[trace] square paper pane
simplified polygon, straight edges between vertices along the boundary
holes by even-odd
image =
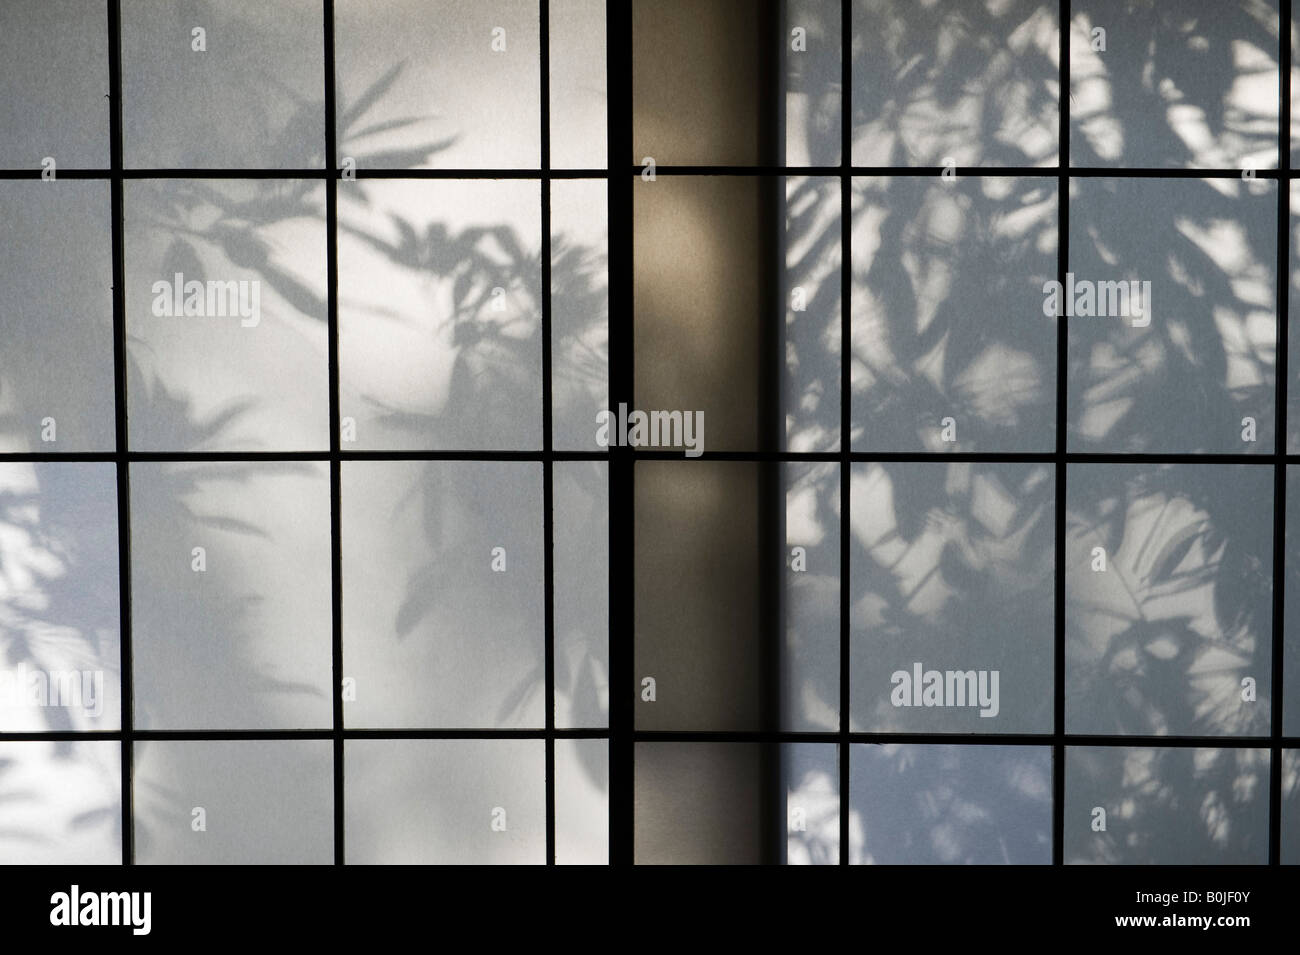
[[[684,461],[641,461],[635,468],[636,523],[635,530],[635,666],[637,683],[636,724],[639,730],[754,731],[774,714],[764,696],[766,655],[763,646],[775,621],[760,614],[760,598],[766,588],[759,571],[772,562],[760,560],[758,530],[754,517],[760,505],[760,465],[746,462]],[[654,682],[654,700],[648,699],[646,679]]]
[[[781,221],[768,215],[774,190],[781,188],[780,180],[746,176],[664,176],[653,182],[636,181],[634,186],[632,291],[635,316],[632,332],[635,363],[633,409],[703,413],[703,426],[693,436],[693,446],[701,450],[754,451],[774,444],[782,429],[760,411],[780,383],[764,375],[772,363],[762,362],[762,342],[770,337],[771,305],[764,272],[772,266],[770,243],[763,237],[777,235]],[[683,446],[652,434],[644,440],[678,448]]]
[[[112,250],[108,183],[60,180],[54,182],[0,181],[0,217],[12,239],[0,245],[0,287],[4,290],[0,313],[4,341],[0,349],[0,453],[107,451],[115,449],[115,425],[112,305]]]
[[[1282,766],[1281,841],[1280,862],[1285,865],[1300,865],[1300,750],[1288,749],[1282,751]]]
[[[1290,94],[1294,100],[1296,87],[1300,85],[1300,59],[1297,55],[1297,51],[1300,47],[1300,25],[1297,21],[1297,5],[1296,0],[1290,0],[1291,8],[1291,28],[1289,41],[1291,48],[1291,69],[1289,79]],[[1300,144],[1300,119],[1293,110],[1291,119],[1290,138],[1290,164],[1293,169],[1297,163],[1297,148]]]
[[[640,164],[649,156],[659,165],[752,165],[771,160],[779,108],[759,97],[761,23],[750,0],[631,0],[632,42],[633,162]]]
[[[604,865],[608,863],[609,849],[608,829],[609,815],[609,742],[605,739],[558,739],[554,741],[555,782],[555,864]]]
[[[555,725],[562,728],[608,726],[609,714],[609,470],[607,462],[555,462],[553,466],[554,634]]]
[[[59,168],[105,168],[110,164],[109,120],[108,17],[104,0],[10,0],[0,5],[0,61],[6,65],[6,93],[0,112],[0,168],[36,168],[52,157]]]
[[[840,466],[835,463],[783,463],[785,499],[785,545],[781,616],[783,639],[781,666],[781,728],[798,731],[834,731],[839,729],[840,535]]]
[[[322,727],[332,725],[330,496],[328,466],[320,462],[135,463],[131,467],[132,570],[135,722],[138,727],[160,729],[234,729]]]
[[[781,73],[784,114],[784,164],[788,166],[827,166],[839,164],[842,136],[841,4],[835,0],[788,0],[780,5],[784,15],[784,47]]]
[[[961,178],[954,182],[906,177],[854,180],[853,291],[853,448],[862,451],[1050,451],[1055,449],[1056,322],[1045,314],[1043,288],[1055,276],[1057,253],[1057,186],[1051,179]]]
[[[276,865],[327,864],[333,863],[333,746],[330,740],[148,741],[136,742],[133,788],[135,862],[139,864],[200,865]]]
[[[552,168],[574,168],[597,169],[607,166],[607,79],[605,8],[604,0],[549,0],[549,20],[550,164]]]
[[[765,849],[776,849],[771,836],[780,834],[779,817],[770,816],[773,802],[764,796],[764,782],[778,770],[780,748],[751,743],[690,742],[686,743],[639,742],[635,745],[634,862],[639,865],[753,865],[763,861]]]
[[[1078,734],[1193,735],[1266,735],[1270,728],[1272,636],[1272,468],[1264,465],[1071,464],[1067,477],[1066,604],[1066,731]]]
[[[1288,465],[1286,472],[1284,587],[1285,598],[1283,624],[1284,643],[1283,654],[1283,735],[1295,736],[1300,732],[1300,466]]]
[[[830,178],[794,177],[784,179],[784,229],[781,252],[784,261],[781,294],[784,318],[783,353],[780,412],[784,419],[784,449],[795,451],[836,451],[840,448],[842,327],[841,322],[841,197],[839,181]]]
[[[324,162],[323,12],[321,0],[280,0],[272,5],[258,0],[228,0],[215,4],[184,0],[123,0],[122,11],[123,148],[125,165],[136,168],[320,168]]]
[[[121,746],[118,741],[0,741],[0,802],[5,806],[4,823],[0,828],[0,864],[27,865],[116,865],[122,862]]]
[[[110,463],[0,463],[0,731],[22,732],[115,730],[121,726],[117,493],[115,467]]]
[[[1059,110],[1058,3],[1046,0],[974,4],[960,0],[918,4],[910,0],[853,0],[853,53],[853,165],[934,166],[952,163],[962,166],[1054,166],[1057,162]]]
[[[1300,314],[1300,179],[1290,184],[1289,203],[1290,214],[1288,223],[1290,237],[1288,271],[1289,292],[1288,301],[1288,353],[1287,414],[1288,430],[1286,451],[1291,454],[1300,453],[1300,322],[1296,321],[1296,316]]]
[[[342,163],[353,160],[357,168],[536,168],[540,160],[540,38],[537,0],[477,0],[472,4],[449,0],[337,0],[335,12],[338,154]]]
[[[1067,747],[1065,755],[1064,857],[1065,864],[1176,865],[1237,865],[1264,864],[1268,861],[1269,791],[1269,750],[1265,749]]]
[[[782,744],[781,749],[781,771],[787,828],[784,859],[785,864],[804,865],[839,864],[839,814],[840,810],[838,745],[820,744]]]
[[[1070,159],[1073,166],[1220,168],[1276,168],[1279,109],[1279,20],[1277,0],[1180,0],[1176,3],[1145,3],[1134,0],[1072,0],[1070,31]]]
[[[545,755],[542,740],[349,740],[345,745],[345,832],[347,859],[349,864],[543,864],[546,860]]]
[[[1235,180],[1084,178],[1070,182],[1069,271],[1065,285],[1044,296],[1044,309],[1065,313],[1069,338],[1068,422],[1070,450],[1091,452],[1146,453],[1268,453],[1273,450],[1276,330],[1276,184],[1262,180]]]
[[[553,445],[557,450],[602,451],[597,439],[599,415],[609,409],[608,358],[609,327],[608,214],[606,183],[601,180],[553,180],[550,185],[551,221],[551,298]]]
[[[1049,747],[970,745],[921,745],[895,744],[851,746],[851,834],[860,833],[861,845],[855,845],[850,861],[856,864],[908,864],[1047,865],[1052,857],[1051,831],[1052,755]]]
[[[342,439],[346,447],[362,449],[539,449],[542,443],[541,384],[540,187],[538,181],[490,180],[426,181],[392,180],[342,183],[339,195],[339,300]]]
[[[126,295],[130,437],[132,449],[151,451],[259,451],[323,450],[329,447],[328,357],[326,319],[324,183],[301,180],[140,180],[125,183]]]
[[[342,558],[344,677],[354,688],[344,695],[347,723],[354,727],[536,727],[544,725],[544,627],[542,465],[510,462],[388,462],[345,462],[342,469]]]
[[[1053,646],[1054,484],[1051,466],[928,462],[854,465],[851,508],[852,559],[852,729],[875,732],[1042,733],[1052,732]]]

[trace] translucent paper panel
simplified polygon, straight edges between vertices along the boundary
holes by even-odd
[[[269,4],[255,0],[230,0],[217,4],[186,0],[123,0],[122,11],[123,147],[126,166],[140,168],[319,168],[324,162],[323,12],[321,0],[291,0]]]
[[[1055,449],[1056,321],[1044,314],[1044,283],[1055,278],[1057,251],[1057,187],[1053,180],[965,177],[952,181],[906,177],[854,179],[852,378],[854,449],[862,451],[1050,451]]]
[[[774,150],[775,110],[759,96],[761,27],[749,0],[632,0],[633,163],[651,157],[660,165],[707,164],[754,165],[766,161]]]
[[[136,742],[133,780],[135,859],[138,864],[267,865],[331,864],[333,860],[333,746],[330,740],[147,741]]]
[[[771,385],[759,381],[764,337],[770,327],[762,270],[768,268],[774,251],[763,237],[778,235],[781,223],[767,214],[779,180],[742,176],[695,177],[665,176],[653,182],[635,181],[633,214],[635,409],[703,411],[703,450],[751,450],[774,441],[773,422],[760,416],[759,401]]]
[[[540,187],[537,181],[514,180],[436,181],[359,181],[340,183],[338,228],[341,407],[344,446],[365,449],[540,449],[542,442],[541,386]],[[599,321],[598,314],[579,304],[585,322]]]
[[[0,59],[5,65],[5,102],[0,107],[0,167],[32,169],[50,157],[62,168],[101,168],[109,164],[108,122],[108,13],[102,0],[15,0],[0,7]]]
[[[1151,4],[1125,0],[1072,0],[1070,29],[1071,163],[1075,166],[1263,168],[1276,167],[1279,107],[1279,21],[1277,0],[1188,0],[1174,4]]]
[[[550,108],[550,164],[552,168],[604,168],[607,164],[607,118],[605,5],[602,0],[549,0]]]
[[[1070,450],[1083,451],[1169,453],[1196,452],[1268,453],[1273,451],[1276,330],[1276,185],[1267,181],[1089,178],[1071,181],[1069,227],[1069,275],[1058,300],[1068,317],[1069,341],[1068,421]]]
[[[1280,862],[1285,865],[1300,865],[1300,750],[1290,749],[1282,751],[1281,830]]]
[[[1058,4],[1049,0],[1022,0],[993,4],[946,0],[922,5],[907,0],[853,0],[853,161],[854,165],[937,166],[951,161],[962,166],[1054,166],[1057,162],[1059,110]]]
[[[562,728],[608,726],[609,714],[609,478],[607,462],[555,462],[553,475],[554,609],[555,657],[555,724]]]
[[[105,168],[110,164],[109,123],[108,18],[104,0],[13,0],[0,5],[0,61],[6,64],[6,96],[0,108],[0,167],[38,168],[46,157],[54,158],[59,168]]]
[[[335,6],[338,153],[341,161],[351,157],[359,168],[537,168],[540,160],[540,44],[537,0],[480,0],[471,4],[450,0],[339,0]]]
[[[893,743],[881,745],[851,745],[851,838],[861,831],[861,849],[855,844],[850,860],[854,864],[944,864],[1010,865],[1051,864],[1051,831],[1052,755],[1050,747],[971,745],[918,745]]]
[[[643,729],[748,731],[772,726],[799,731],[838,729],[839,722],[839,589],[840,585],[839,470],[835,463],[766,465],[744,462],[642,461],[636,467],[636,632],[637,726]],[[775,515],[784,538],[766,539],[755,515]],[[647,698],[645,680],[654,681],[654,699]]]
[[[5,806],[4,823],[0,828],[0,864],[31,865],[118,865],[121,861],[121,745],[116,741],[81,741],[0,741],[0,802]]]
[[[838,164],[841,145],[841,13],[836,0],[798,0],[761,9],[743,0],[677,0],[665,3],[646,0],[633,5],[634,143],[635,162],[651,156],[660,164],[759,164],[769,162],[794,166]],[[773,22],[763,22],[767,9],[782,11]]]
[[[139,180],[125,183],[125,246],[129,408],[132,449],[154,451],[200,451],[324,450],[329,446],[328,365],[326,323],[324,184],[298,180]]]
[[[1203,735],[1267,735],[1271,723],[1272,468],[1252,465],[1162,465],[1090,464],[1070,466],[1067,477],[1066,604],[1066,731],[1078,734]]]
[[[852,634],[851,729],[867,731],[983,733],[1047,733],[1052,731],[1053,646],[1054,470],[1046,465],[924,462],[855,465],[851,485]]]
[[[798,731],[835,730],[839,729],[840,535],[840,469],[837,463],[783,463],[785,548],[782,597],[781,728]]]
[[[347,861],[351,864],[543,864],[546,860],[545,754],[542,740],[352,740],[345,743],[345,830]]]
[[[758,553],[759,466],[751,463],[704,461],[641,461],[635,468],[636,521],[635,534],[635,666],[638,685],[648,678],[655,682],[655,701],[637,695],[636,728],[662,730],[757,730],[767,714],[762,693],[765,661],[764,632],[777,622],[760,616],[761,565]]]
[[[781,67],[783,106],[783,132],[784,162],[786,166],[836,165],[840,162],[842,120],[841,19],[840,4],[834,0],[787,0],[781,5],[784,15],[784,49]]]
[[[559,450],[597,451],[603,448],[597,441],[598,415],[609,408],[608,367],[609,318],[608,223],[607,189],[604,180],[553,180],[550,185],[551,223],[551,301],[553,446]]]
[[[0,348],[0,452],[108,451],[115,448],[112,300],[112,253],[108,183],[103,182],[59,180],[54,182],[10,181],[0,182],[0,216],[11,239],[0,246],[0,287],[5,291],[0,320],[3,325],[3,344]],[[0,13],[0,24],[13,12],[7,5]]]
[[[779,757],[778,748],[752,743],[675,743],[639,742],[635,747],[634,864],[694,865],[757,864],[763,861],[764,840],[780,834],[779,816],[769,816],[772,801],[764,796],[764,783]]]
[[[1300,25],[1297,21],[1296,12],[1297,7],[1296,0],[1290,0],[1291,10],[1291,28],[1289,41],[1291,48],[1291,69],[1289,78],[1290,94],[1294,99],[1296,87],[1300,85],[1300,59],[1297,55],[1297,50],[1300,46]],[[1293,110],[1291,119],[1290,138],[1290,165],[1295,168],[1297,157],[1297,145],[1300,145],[1300,119]]]
[[[508,462],[345,462],[342,469],[342,546],[344,674],[355,683],[355,700],[345,694],[346,720],[351,727],[515,727],[544,725],[544,657],[542,465]]]
[[[1065,755],[1064,860],[1067,864],[1242,865],[1268,862],[1269,750],[1261,749],[1067,747]]]
[[[1285,596],[1283,628],[1284,638],[1283,661],[1283,734],[1293,736],[1300,733],[1300,467],[1288,465],[1286,475],[1286,492],[1285,511],[1286,517],[1284,565],[1285,569],[1284,589]]]
[[[608,802],[609,778],[608,739],[557,739],[554,744],[555,774],[555,864],[607,865],[609,855],[608,834],[609,808]]]
[[[1300,181],[1293,181],[1290,186],[1289,201],[1290,216],[1288,226],[1290,234],[1288,272],[1289,291],[1288,302],[1288,359],[1289,379],[1287,383],[1287,414],[1288,430],[1286,451],[1293,454],[1300,453],[1300,324],[1295,320],[1300,311]]]
[[[332,725],[330,492],[328,466],[321,462],[253,462],[137,463],[131,466],[132,567],[135,724],[143,728],[174,729],[300,728]]]
[[[60,462],[56,463],[0,463],[0,731],[22,732],[115,730],[121,726],[117,494],[114,464]]]
[[[781,394],[785,449],[801,452],[838,450],[840,445],[841,389],[841,199],[838,179],[793,177],[784,180],[784,230],[781,253],[785,263],[780,294],[783,303],[784,325]]]
[[[786,838],[783,861],[787,864],[806,865],[837,864],[839,859],[839,821],[840,801],[839,792],[838,747],[834,744],[782,744],[781,749],[781,770],[786,819]]]

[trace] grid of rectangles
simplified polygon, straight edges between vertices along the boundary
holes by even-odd
[[[613,669],[616,688],[654,676],[656,695],[635,702],[634,756],[625,758],[616,703],[613,766],[635,775],[635,819],[610,833],[622,858],[644,861],[1267,864],[1300,859],[1297,706],[1295,620],[1296,425],[1288,426],[1288,287],[1287,240],[1300,208],[1279,157],[1291,141],[1289,2],[1245,2],[796,0],[767,4],[659,2],[632,3],[636,408],[705,407],[710,439],[700,463],[660,452],[635,454],[636,671]],[[774,318],[779,381],[754,380],[739,327],[772,287],[735,277],[764,195],[782,198]],[[778,518],[784,566],[750,558],[743,521],[758,499]],[[771,589],[781,595],[774,651],[744,635],[763,628]],[[781,433],[772,439],[763,397],[775,387]],[[749,398],[749,407],[702,374],[706,367]],[[758,597],[735,582],[756,573]]]
[[[1300,595],[1296,429],[1288,360],[1291,174],[1276,161],[1291,140],[1292,9],[1274,2],[751,0],[475,0],[13,1],[0,6],[0,49],[12,90],[0,115],[0,215],[17,241],[0,250],[0,639],[0,862],[651,861],[1277,863],[1300,853],[1300,693],[1299,652],[1284,625]],[[591,448],[593,412],[636,397],[636,407],[706,409],[705,455]],[[772,346],[783,368],[752,400],[715,403],[711,388]],[[785,322],[721,344],[694,317],[751,314],[775,290]],[[746,254],[708,216],[740,222],[760,275],[779,248],[783,274],[755,291],[732,279]],[[683,95],[674,75],[732,91],[753,113],[709,114],[710,86]],[[757,40],[784,51],[778,74],[743,67]],[[761,237],[770,199],[761,179],[779,180],[780,237]],[[653,53],[662,83],[634,81],[632,51]],[[778,646],[752,650],[778,610]],[[1068,319],[1043,312],[1053,279]],[[779,574],[748,549],[785,550]],[[706,544],[682,561],[673,549],[696,532]]]
[[[604,4],[596,0],[173,2],[166,0],[18,0],[0,6],[6,97],[0,120],[0,216],[6,228],[0,284],[0,862],[146,863],[603,862],[607,859],[607,465],[594,441],[594,409],[606,406],[606,126]]]

